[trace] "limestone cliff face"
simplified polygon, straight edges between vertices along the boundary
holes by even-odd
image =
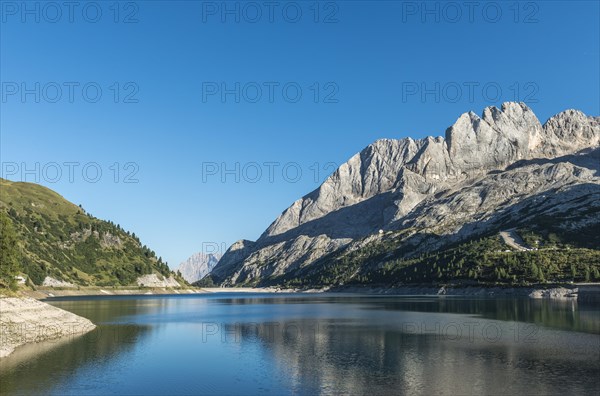
[[[337,169],[319,188],[295,202],[276,219],[256,242],[245,241],[234,244],[212,272],[216,280],[228,284],[257,279],[311,264],[320,257],[381,230],[394,230],[406,228],[446,227],[444,233],[463,235],[478,231],[465,226],[491,214],[503,205],[513,205],[543,191],[586,183],[598,185],[598,170],[594,163],[595,152],[576,157],[568,157],[600,145],[600,117],[590,117],[576,110],[568,110],[558,114],[542,125],[530,108],[521,103],[504,103],[501,108],[491,107],[485,108],[481,117],[472,112],[463,114],[445,133],[445,137],[429,137],[417,140],[406,138],[397,140],[385,139],[374,142]]]
[[[180,264],[178,268],[183,278],[190,283],[200,280],[210,273],[220,260],[220,254],[212,254],[196,253]]]

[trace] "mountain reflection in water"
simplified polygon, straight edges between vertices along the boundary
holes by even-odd
[[[2,394],[232,394],[318,394],[394,394],[409,393],[432,394],[498,394],[599,393],[600,318],[598,308],[565,301],[514,299],[487,299],[321,295],[220,294],[216,295],[79,298],[68,300],[53,300],[52,304],[86,317],[99,325],[93,332],[56,345],[25,359],[25,348],[0,362],[0,390]]]

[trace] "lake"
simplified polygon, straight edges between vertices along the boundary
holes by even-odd
[[[164,395],[169,394],[392,394],[600,394],[600,309],[596,306],[579,304],[575,301],[516,299],[479,299],[459,297],[406,297],[327,294],[274,294],[216,293],[208,295],[144,296],[109,296],[47,300],[51,304],[91,319],[99,327],[86,334],[22,347],[0,363],[0,390],[2,394],[44,394],[67,395],[132,394]]]

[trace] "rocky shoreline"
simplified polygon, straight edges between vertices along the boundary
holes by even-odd
[[[525,297],[535,299],[541,299],[545,298],[556,299],[564,299],[577,298],[578,289],[576,286],[570,287],[561,286],[553,287],[534,286],[528,287],[484,287],[480,286],[452,287],[443,286],[439,287],[425,286],[421,287],[417,286],[410,286],[390,288],[376,287],[347,286],[343,287],[329,288],[327,292],[340,292],[379,295],[398,295],[407,296],[412,295],[435,296],[460,296],[501,298],[504,297]]]
[[[158,288],[125,288],[121,289],[107,288],[83,288],[38,288],[35,290],[23,290],[21,293],[26,296],[40,300],[57,297],[111,296],[146,295],[164,295],[187,294],[195,294],[204,293],[202,290],[189,288],[166,288],[162,287]]]
[[[288,289],[276,287],[235,287],[213,288],[203,288],[198,293],[313,293],[341,293],[375,295],[388,295],[409,296],[413,295],[430,296],[462,296],[496,298],[504,298],[517,297],[537,299],[577,299],[579,290],[577,285],[558,285],[549,286],[537,285],[535,286],[509,287],[491,286],[465,286],[461,287],[449,286],[412,286],[390,287],[352,286],[340,286],[317,288],[296,288]]]
[[[10,297],[1,297],[0,302],[0,358],[8,356],[18,347],[27,344],[78,336],[93,330],[96,326],[87,319],[32,298]]]
[[[140,289],[130,288],[117,289],[109,288],[104,289],[98,288],[39,288],[35,291],[23,291],[24,295],[40,300],[57,297],[99,296],[185,295],[223,293],[342,293],[376,295],[394,295],[407,296],[412,295],[435,296],[447,296],[498,297],[524,297],[536,299],[546,298],[559,299],[578,298],[578,285],[551,285],[547,286],[541,285],[514,287],[488,286],[424,286],[377,287],[369,286],[337,286],[317,288],[292,288],[288,289],[277,287],[224,287],[202,288],[144,288]]]

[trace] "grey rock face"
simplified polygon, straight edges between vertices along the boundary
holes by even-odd
[[[276,219],[256,242],[242,241],[231,246],[213,272],[215,279],[227,285],[261,279],[314,263],[318,258],[367,236],[377,234],[378,230],[425,229],[449,236],[448,241],[480,232],[499,210],[505,210],[543,192],[566,191],[580,185],[587,185],[588,189],[575,189],[570,193],[579,196],[595,191],[599,184],[597,150],[575,155],[584,150],[600,146],[600,117],[590,117],[578,111],[568,110],[554,116],[543,125],[524,103],[504,103],[501,108],[491,107],[485,108],[481,117],[471,112],[463,114],[445,133],[445,137],[429,137],[417,140],[406,138],[397,140],[385,139],[374,142],[341,166],[317,189],[295,202]]]
[[[211,273],[214,276],[223,278],[239,268],[243,264],[243,260],[254,250],[255,243],[247,240],[240,240],[231,245],[219,261],[219,265],[214,267]]]
[[[577,218],[581,226],[592,224],[600,224],[600,149],[596,148],[573,155],[565,156],[554,159],[540,159],[525,161],[512,165],[504,171],[491,172],[472,183],[464,183],[424,200],[408,215],[387,227],[394,230],[407,229],[419,230],[415,232],[444,236],[442,240],[437,239],[414,248],[413,255],[439,248],[446,244],[459,241],[508,224],[517,225],[525,225],[533,218],[541,215]],[[576,227],[579,225],[568,221],[568,227]],[[425,241],[420,237],[419,242]]]
[[[190,283],[197,281],[203,278],[211,272],[217,264],[221,258],[219,254],[212,254],[196,253],[179,265],[178,269],[181,273],[184,279]]]

